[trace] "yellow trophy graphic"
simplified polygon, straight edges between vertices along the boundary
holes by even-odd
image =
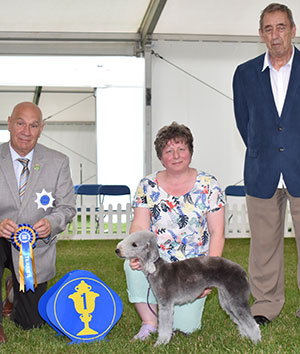
[[[80,314],[80,318],[84,325],[84,329],[77,333],[78,336],[85,335],[89,335],[98,334],[98,332],[94,330],[89,327],[89,323],[92,319],[91,313],[93,313],[95,306],[95,299],[100,295],[90,290],[93,288],[82,280],[79,285],[75,287],[76,292],[68,296],[74,301],[75,310]]]

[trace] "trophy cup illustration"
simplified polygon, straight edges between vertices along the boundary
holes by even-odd
[[[67,296],[73,300],[75,309],[80,316],[80,320],[84,323],[84,327],[81,331],[76,334],[80,336],[98,334],[98,332],[94,330],[89,327],[89,323],[92,319],[92,314],[95,309],[95,299],[100,295],[90,290],[92,287],[82,280],[75,288],[76,291],[72,294]]]

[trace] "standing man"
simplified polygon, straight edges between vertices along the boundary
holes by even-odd
[[[272,3],[263,10],[260,19],[259,35],[267,48],[266,53],[238,66],[235,73],[233,82],[235,115],[237,126],[247,149],[245,158],[244,175],[247,205],[251,232],[249,271],[251,290],[255,300],[251,310],[257,324],[265,325],[274,319],[280,312],[284,304],[284,261],[283,257],[284,235],[284,225],[286,205],[289,199],[298,250],[298,286],[300,290],[300,104],[300,52],[291,44],[296,32],[296,28],[291,11],[286,5]]]
[[[8,128],[10,132],[10,142],[0,145],[0,277],[1,283],[4,269],[9,268],[12,273],[12,281],[14,296],[11,318],[16,324],[20,325],[25,329],[42,326],[43,321],[38,312],[38,301],[45,292],[47,287],[47,281],[54,277],[55,273],[56,247],[57,240],[56,235],[65,229],[66,225],[71,221],[76,212],[72,180],[70,175],[69,160],[65,155],[37,143],[44,126],[42,119],[42,113],[38,106],[29,102],[22,102],[15,106],[11,115],[8,119]],[[36,246],[33,251],[37,283],[35,290],[20,291],[19,257],[20,253],[11,243],[11,235],[16,233],[20,224],[30,224],[38,235]],[[0,344],[7,340],[2,325],[2,307],[0,313]],[[10,304],[6,300],[5,305]]]

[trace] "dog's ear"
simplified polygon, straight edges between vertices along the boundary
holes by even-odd
[[[156,271],[156,267],[154,263],[153,263],[155,259],[153,259],[153,243],[152,245],[151,241],[148,241],[147,240],[145,249],[147,249],[147,254],[148,254],[147,258],[148,258],[146,263],[145,261],[145,270],[149,273],[151,274],[155,272]],[[156,248],[156,245],[155,246]]]

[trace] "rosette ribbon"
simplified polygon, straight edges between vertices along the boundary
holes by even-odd
[[[12,234],[11,239],[13,246],[20,252],[19,259],[19,272],[20,286],[19,290],[25,292],[26,287],[26,292],[31,289],[34,293],[34,290],[37,286],[37,281],[33,250],[35,246],[38,235],[32,226],[28,224],[20,224],[16,233]]]

